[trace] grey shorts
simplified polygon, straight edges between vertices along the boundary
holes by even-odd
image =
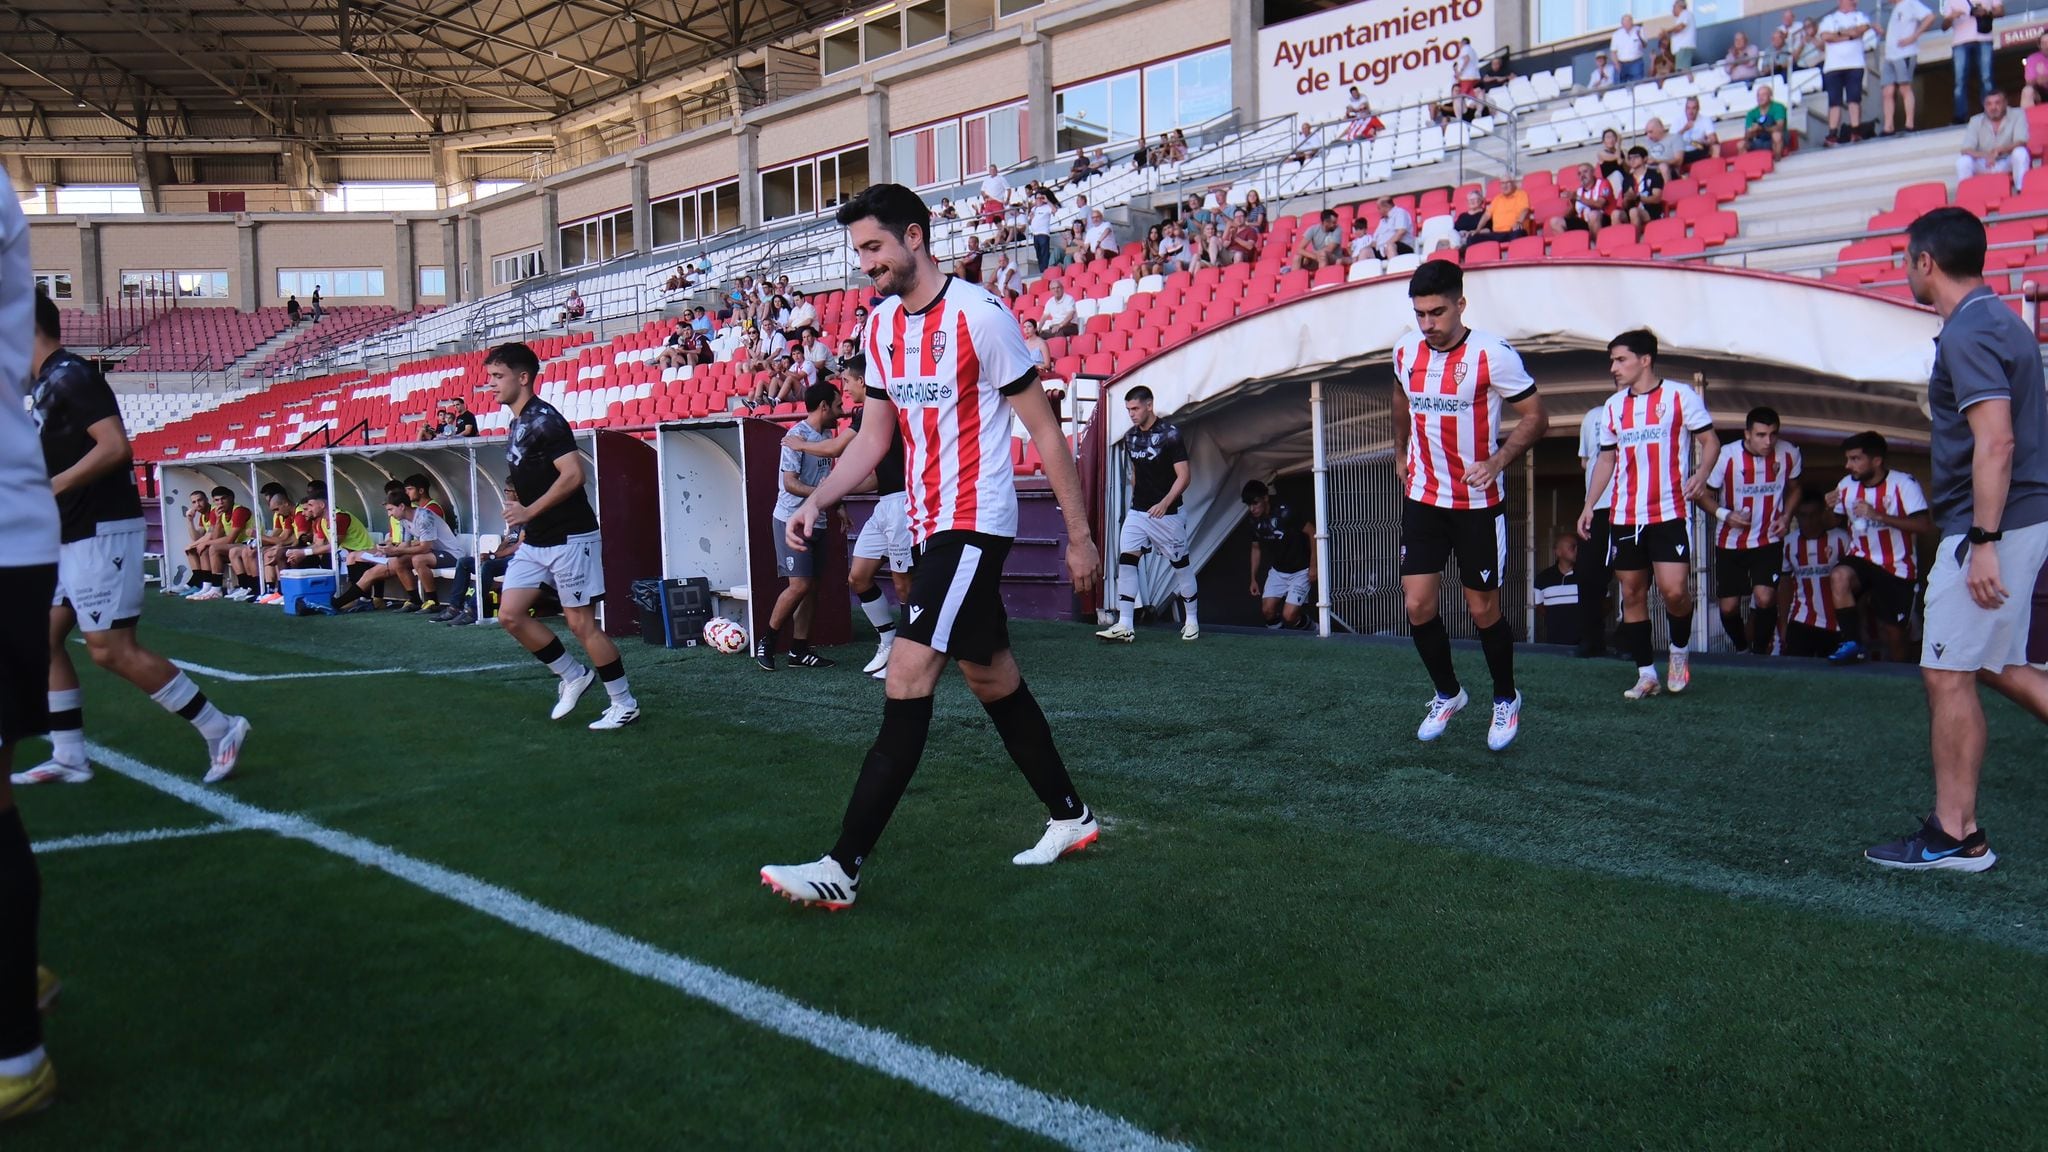
[[[822,551],[830,540],[830,532],[826,528],[830,518],[822,513],[819,522],[808,538],[806,551],[798,551],[790,548],[787,542],[787,520],[779,519],[772,520],[778,573],[785,578],[812,578],[823,563]]]
[[[2006,531],[1997,548],[2001,579],[2009,596],[1999,608],[1986,611],[1971,597],[1966,582],[1969,546],[1964,535],[1944,536],[1927,578],[1921,667],[1960,672],[1995,671],[2026,663],[2034,586],[2044,564],[2048,562],[2048,522]]]
[[[1880,85],[1909,85],[1913,83],[1917,62],[1916,56],[1899,59],[1883,59],[1880,66]]]

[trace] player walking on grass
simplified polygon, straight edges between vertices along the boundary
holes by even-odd
[[[506,567],[498,620],[508,633],[561,679],[552,719],[566,718],[593,681],[603,681],[610,700],[601,717],[588,726],[593,730],[618,730],[641,716],[615,643],[597,626],[596,605],[605,596],[601,538],[596,517],[584,489],[584,468],[569,424],[557,409],[535,395],[534,386],[540,369],[538,357],[527,344],[515,342],[495,347],[484,363],[499,402],[512,411],[506,448],[510,485],[519,499],[504,504],[504,522],[524,530],[522,542]],[[555,586],[568,626],[595,667],[580,665],[549,628],[529,615],[543,583]]]
[[[1462,268],[1450,261],[1426,261],[1412,275],[1408,290],[1418,331],[1405,334],[1393,349],[1395,460],[1405,492],[1399,569],[1413,641],[1436,691],[1416,735],[1421,741],[1435,741],[1469,699],[1456,674],[1448,631],[1439,613],[1441,577],[1455,554],[1468,613],[1476,626],[1493,683],[1493,711],[1487,739],[1491,750],[1504,750],[1517,738],[1522,697],[1514,682],[1512,630],[1501,611],[1500,597],[1508,556],[1504,473],[1548,428],[1547,413],[1519,354],[1500,337],[1466,328]],[[1499,436],[1503,402],[1513,405],[1519,420],[1504,445]]]
[[[776,671],[774,655],[782,629],[790,629],[790,668],[832,668],[836,662],[817,653],[808,639],[816,604],[815,576],[833,536],[832,525],[839,517],[828,515],[822,536],[806,540],[804,549],[789,546],[786,528],[789,518],[832,469],[832,460],[822,455],[801,453],[785,442],[780,451],[778,477],[781,486],[773,517],[778,570],[787,583],[772,606],[767,628],[756,644],[754,654],[757,666],[765,671]],[[829,381],[811,385],[805,390],[806,418],[792,427],[786,440],[828,444],[840,416],[842,399],[836,382]]]
[[[34,288],[27,224],[7,176],[0,172],[0,510],[0,687],[0,1122],[41,1110],[53,1102],[57,1085],[54,1067],[45,1052],[39,1009],[56,996],[56,977],[37,963],[41,882],[28,836],[8,781],[20,743],[48,732],[48,699],[44,689],[50,663],[47,605],[59,583],[60,520],[21,389],[33,369],[31,336],[43,298]]]
[[[1748,412],[1741,441],[1722,445],[1697,503],[1717,520],[1715,564],[1716,593],[1723,627],[1735,650],[1769,655],[1777,629],[1776,582],[1785,565],[1785,537],[1793,514],[1803,462],[1796,447],[1779,439],[1780,420],[1774,409],[1761,406]],[[1741,610],[1743,597],[1749,597],[1755,609],[1753,633],[1745,624]]]
[[[1867,657],[1858,602],[1867,594],[1889,660],[1902,661],[1906,654],[1906,628],[1912,609],[1919,566],[1917,540],[1936,531],[1926,496],[1915,477],[1887,466],[1888,442],[1880,433],[1866,430],[1843,441],[1845,476],[1828,496],[1828,506],[1840,513],[1849,527],[1851,546],[1830,578],[1831,594],[1840,625],[1841,643],[1829,660],[1843,664],[1860,662]]]
[[[1003,565],[1017,530],[1017,503],[1008,450],[1013,413],[1030,433],[1067,524],[1067,564],[1077,593],[1086,593],[1098,582],[1101,566],[1089,534],[1079,477],[1018,326],[1006,307],[982,287],[945,275],[928,250],[930,210],[915,193],[900,185],[880,183],[862,192],[836,212],[864,269],[886,300],[874,312],[866,337],[867,420],[836,468],[789,519],[789,544],[798,547],[831,507],[878,466],[888,448],[890,424],[900,426],[907,450],[910,528],[919,550],[905,617],[889,661],[881,728],[864,760],[834,848],[815,863],[765,866],[761,881],[791,900],[842,909],[855,902],[861,870],[918,766],[931,728],[934,693],[948,658],[958,661],[964,678],[1050,817],[1038,844],[1012,858],[1019,865],[1046,865],[1097,840],[1098,822],[1076,793],[1046,719],[1013,659],[1000,589]]]
[[[1122,440],[1131,475],[1131,501],[1120,528],[1117,589],[1118,620],[1095,635],[1106,641],[1129,643],[1135,640],[1134,619],[1140,595],[1138,562],[1144,553],[1155,551],[1168,560],[1186,614],[1181,639],[1191,641],[1199,637],[1196,576],[1190,565],[1188,528],[1181,513],[1182,497],[1190,482],[1191,472],[1184,440],[1177,426],[1156,416],[1152,390],[1140,384],[1126,393],[1125,407],[1133,424]]]
[[[1609,343],[1610,373],[1619,387],[1608,400],[1591,488],[1613,482],[1611,566],[1621,587],[1624,610],[1620,637],[1638,669],[1638,681],[1624,696],[1641,700],[1666,688],[1677,694],[1689,686],[1689,647],[1694,605],[1689,579],[1691,503],[1704,492],[1720,446],[1701,396],[1689,384],[1660,378],[1656,371],[1657,337],[1644,328],[1622,333]],[[1666,610],[1670,643],[1668,686],[1660,683],[1654,662],[1647,595],[1653,573]],[[1595,500],[1589,495],[1577,524],[1582,538],[1591,537]]]
[[[1998,861],[1976,819],[1977,790],[1988,738],[1978,684],[1991,687],[2040,720],[2048,723],[2048,673],[2027,664],[2030,619],[2037,577],[2048,557],[2048,398],[2042,388],[2038,343],[2031,327],[2012,314],[1982,279],[1987,237],[1982,223],[1965,209],[1942,208],[1921,217],[1908,230],[1907,265],[1911,290],[1920,303],[1934,307],[1944,320],[1928,391],[1933,511],[1941,540],[1927,583],[1921,668],[1929,705],[1935,799],[1933,811],[1915,833],[1866,850],[1866,858],[1879,865],[1903,869],[1985,871]]]
[[[46,620],[50,648],[46,675],[52,759],[13,777],[14,783],[83,782],[92,778],[84,747],[81,686],[64,643],[75,627],[82,632],[93,664],[133,683],[162,707],[191,722],[208,745],[210,763],[204,779],[213,784],[231,776],[250,727],[246,719],[221,713],[182,671],[138,642],[135,629],[144,595],[142,561],[144,526],[141,504],[131,475],[132,454],[112,391],[96,367],[60,346],[60,313],[52,300],[36,295],[32,409],[38,423],[45,464],[59,509],[62,536],[57,588]]]

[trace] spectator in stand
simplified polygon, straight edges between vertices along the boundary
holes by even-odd
[[[1026,348],[1031,354],[1034,364],[1043,372],[1051,366],[1052,359],[1049,347],[1045,339],[1041,334],[1037,322],[1030,318],[1025,318],[1020,322]]]
[[[287,300],[286,307],[289,323],[294,326],[301,322],[302,316],[302,307],[296,295],[292,294]]]
[[[1191,264],[1191,269],[1206,267],[1221,267],[1231,262],[1228,245],[1220,230],[1213,222],[1203,224],[1195,248],[1198,257]]]
[[[1719,148],[1719,141],[1711,119],[1703,116],[1699,99],[1695,97],[1687,97],[1685,105],[1686,121],[1677,134],[1682,148],[1681,159],[1676,171],[1681,175],[1693,165],[1716,155]]]
[[[1037,271],[1042,275],[1052,264],[1052,243],[1054,207],[1049,193],[1041,188],[1033,195],[1027,226],[1034,250]]]
[[[1858,138],[1865,71],[1867,66],[1865,36],[1871,29],[1870,20],[1857,8],[1857,0],[1838,0],[1837,10],[1828,14],[1819,25],[1819,40],[1824,45],[1823,64],[1823,83],[1827,101],[1829,133],[1824,146],[1833,147]],[[1846,123],[1843,113],[1847,109]]]
[[[857,345],[864,335],[870,311],[866,305],[857,305],[854,310],[853,318],[844,334],[844,338],[853,342]]]
[[[517,550],[524,530],[522,526],[508,526],[497,549],[483,559],[479,573],[477,558],[465,555],[458,560],[446,608],[432,618],[438,622],[455,626],[475,624],[478,617],[476,589],[472,587],[472,580],[483,592],[484,618],[496,616],[497,597],[492,590],[493,583],[502,578],[512,556]],[[517,491],[508,484],[501,493],[507,503],[517,503]]]
[[[1077,309],[1075,300],[1066,294],[1064,282],[1060,280],[1053,280],[1038,320],[1038,328],[1043,335],[1054,337],[1071,337],[1078,334]]]
[[[1782,158],[1786,144],[1786,130],[1788,115],[1785,105],[1774,100],[1772,87],[1768,84],[1759,84],[1756,89],[1756,106],[1750,109],[1745,117],[1745,150],[1750,151],[1770,150],[1776,158]]]
[[[1964,123],[1969,119],[1970,81],[1973,71],[1976,79],[1975,96],[1985,104],[1994,90],[1993,70],[1994,58],[1993,24],[1996,18],[2005,13],[2005,0],[1945,0],[1942,9],[1943,28],[1950,30],[1954,79],[1953,114],[1955,123]]]
[[[1078,186],[1084,183],[1091,177],[1097,174],[1091,165],[1087,153],[1083,150],[1077,150],[1070,168],[1067,183],[1071,186]]]
[[[1626,173],[1626,164],[1621,137],[1618,131],[1612,128],[1603,130],[1600,146],[1595,161],[1602,178],[1612,181]]]
[[[1788,7],[1781,10],[1781,17],[1778,25],[1773,28],[1773,32],[1782,35],[1785,39],[1787,50],[1796,53],[1805,32],[1801,19],[1794,8]]]
[[[824,368],[829,373],[840,373],[858,354],[858,340],[848,338],[839,341],[836,351],[825,361]]]
[[[1370,222],[1363,214],[1353,219],[1351,238],[1341,258],[1342,262],[1347,265],[1363,260],[1375,258],[1372,246],[1373,234]]]
[[[1100,210],[1093,210],[1090,215],[1089,224],[1084,236],[1089,259],[1113,257],[1120,250],[1120,241],[1117,236],[1115,225],[1104,218]]]
[[[1004,218],[1006,207],[1005,202],[991,197],[983,197],[979,213],[979,223],[985,226],[991,226],[1000,227]]]
[[[714,331],[714,324],[713,320],[705,308],[701,306],[694,309],[690,324],[692,330],[707,337],[711,336]]]
[[[1971,118],[1965,132],[1962,151],[1956,162],[1957,181],[1991,172],[2010,173],[2015,194],[2022,189],[2030,161],[2026,116],[2010,114],[2004,92],[1995,90],[1984,98],[1984,111]]]
[[[1640,146],[1629,149],[1629,179],[1620,199],[1620,210],[1614,223],[1626,222],[1633,225],[1636,240],[1640,242],[1646,224],[1665,215],[1664,189],[1666,182],[1658,168],[1650,163],[1647,150]]]
[[[1294,256],[1294,269],[1311,271],[1341,263],[1343,250],[1343,235],[1335,210],[1325,209],[1320,213],[1317,225],[1303,231],[1298,239]]]
[[[1577,646],[1581,637],[1579,599],[1576,572],[1579,540],[1576,531],[1562,531],[1556,534],[1553,545],[1553,564],[1537,573],[1532,581],[1537,621],[1537,634],[1543,643]]]
[[[460,396],[442,399],[437,405],[436,418],[423,429],[421,440],[440,440],[473,437],[480,434],[475,415],[467,409],[465,402]]]
[[[1267,207],[1256,189],[1248,189],[1242,210],[1248,223],[1262,233],[1266,231],[1269,223]]]
[[[1076,265],[1085,263],[1089,256],[1089,250],[1086,238],[1086,226],[1082,221],[1077,220],[1069,224],[1061,239],[1061,247],[1059,255],[1055,259],[1055,265]]]
[[[1600,178],[1595,168],[1589,163],[1578,166],[1578,185],[1566,194],[1567,213],[1550,221],[1550,230],[1557,235],[1569,230],[1584,230],[1595,240],[1615,210],[1615,194],[1612,186],[1607,180]]]
[[[1473,243],[1484,242],[1507,243],[1526,234],[1533,217],[1530,200],[1526,192],[1520,189],[1516,180],[1510,176],[1501,181],[1500,190],[1487,207],[1486,229],[1469,235],[1461,248],[1461,256]]]
[[[317,324],[323,319],[324,311],[321,286],[316,285],[312,291],[311,300],[311,321]]]
[[[1454,217],[1453,227],[1458,237],[1458,243],[1461,254],[1474,236],[1485,230],[1487,215],[1482,192],[1477,187],[1467,190],[1465,210]]]
[[[1384,123],[1373,112],[1369,101],[1356,86],[1351,86],[1345,112],[1347,125],[1343,138],[1347,141],[1360,141],[1371,140],[1384,127]]]
[[[1675,75],[1679,71],[1668,34],[1658,38],[1655,50],[1651,57],[1648,75],[1650,79],[1661,80]]]
[[[794,290],[791,297],[791,304],[785,326],[791,330],[814,327],[818,324],[816,309],[801,290]]]
[[[2048,99],[2048,34],[2044,34],[2039,42],[2037,51],[2027,57],[2023,63],[2023,81],[2021,105],[2024,109]]]
[[[1511,62],[1511,49],[1503,48],[1483,63],[1480,70],[1479,87],[1483,93],[1506,87],[1514,77]]]
[[[686,265],[678,265],[665,282],[664,288],[665,292],[674,293],[688,289],[691,285],[691,278]]]
[[[692,330],[683,321],[678,321],[665,341],[656,359],[657,364],[664,369],[682,367],[690,363],[688,350]]]
[[[1463,37],[1459,42],[1453,62],[1454,82],[1456,93],[1454,104],[1454,115],[1464,116],[1468,110],[1476,111],[1479,105],[1480,72],[1478,55],[1469,37]]]
[[[1616,70],[1616,83],[1627,85],[1641,81],[1645,75],[1648,49],[1641,31],[1630,12],[1622,12],[1618,29],[1611,35],[1609,47]]]
[[[1206,198],[1200,194],[1190,194],[1185,198],[1180,216],[1185,225],[1198,228],[1201,224],[1216,222],[1217,214],[1206,206]]]
[[[1731,82],[1751,81],[1757,79],[1762,70],[1757,49],[1750,43],[1745,32],[1738,29],[1734,34],[1728,52],[1721,61],[1721,66],[1728,71]]]
[[[1916,98],[1914,76],[1920,51],[1919,40],[1937,23],[1936,13],[1919,0],[1896,0],[1886,26],[1880,73],[1882,108],[1881,133],[1888,136],[1895,132],[1895,99],[1902,101],[1904,130],[1911,133],[1916,127]]]
[[[1371,235],[1371,253],[1381,260],[1388,260],[1399,254],[1410,254],[1415,251],[1416,231],[1413,215],[1408,209],[1397,204],[1391,196],[1381,196],[1377,202],[1379,220]]]
[[[1001,202],[1007,202],[1011,191],[1011,186],[1005,177],[1001,174],[997,165],[991,163],[987,168],[987,173],[980,185],[981,195],[986,199],[991,199]]]
[[[1137,276],[1164,275],[1164,257],[1161,250],[1165,233],[1160,225],[1154,224],[1149,227],[1142,243],[1142,248],[1137,267]]]
[[[989,281],[990,290],[1007,305],[1013,305],[1021,291],[1021,277],[1007,252],[999,255],[996,267]]]
[[[1168,220],[1165,225],[1160,246],[1161,259],[1168,273],[1186,270],[1188,241],[1181,223],[1177,220]]]
[[[803,363],[810,366],[807,374],[814,380],[821,371],[828,372],[832,370],[827,366],[832,358],[831,351],[820,337],[819,331],[814,327],[806,327],[800,330],[800,343],[796,353]]]
[[[1304,123],[1301,127],[1295,151],[1291,153],[1288,159],[1304,167],[1314,158],[1318,150],[1318,146],[1315,140],[1316,127],[1312,124]]]
[[[945,220],[955,220],[959,217],[957,210],[950,198],[942,197],[941,203],[935,213],[935,218]]]
[[[1607,50],[1596,52],[1593,66],[1589,74],[1587,85],[1588,89],[1599,90],[1615,86],[1618,82],[1618,75]]]
[[[983,283],[983,252],[978,238],[971,235],[967,239],[966,248],[953,269],[955,276],[972,284],[979,285]]]
[[[1792,68],[1793,55],[1789,47],[1784,29],[1772,29],[1768,47],[1758,54],[1757,65],[1760,75],[1788,76]]]
[[[1666,34],[1672,50],[1677,72],[1690,71],[1694,65],[1697,52],[1697,22],[1688,0],[1674,0],[1672,11],[1673,22]]]
[[[1675,178],[1683,162],[1683,146],[1679,137],[1669,131],[1661,118],[1651,117],[1646,126],[1643,147],[1651,164],[1668,180]]]
[[[1825,61],[1825,46],[1822,42],[1818,20],[1808,16],[1800,26],[1798,36],[1791,44],[1796,69],[1822,68]]]
[[[1264,239],[1260,230],[1252,225],[1243,208],[1232,212],[1232,222],[1227,236],[1223,237],[1228,263],[1256,264]]]
[[[582,319],[586,311],[586,306],[578,290],[573,287],[559,312],[558,323],[565,324]]]
[[[1142,170],[1152,166],[1156,161],[1155,152],[1148,137],[1141,137],[1139,143],[1132,156],[1132,162],[1134,170]]]

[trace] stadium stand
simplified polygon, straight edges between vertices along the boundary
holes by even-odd
[[[132,339],[138,350],[121,361],[119,368],[126,371],[221,371],[286,330],[290,319],[283,308],[267,308],[248,313],[221,307],[186,307],[171,309],[150,322]]]

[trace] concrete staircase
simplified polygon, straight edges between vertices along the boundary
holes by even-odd
[[[255,373],[271,354],[279,350],[306,330],[304,324],[287,327],[226,367],[224,374],[231,386],[241,386],[247,381],[257,380]]]
[[[1725,251],[1712,257],[1712,264],[1817,276],[1831,264],[1843,245],[1864,231],[1871,216],[1891,208],[1896,189],[1909,184],[1938,181],[1954,185],[1954,160],[1961,147],[1962,128],[1946,128],[1829,149],[1812,144],[1785,158],[1772,174],[1753,185],[1736,205],[1742,225],[1740,238]]]

